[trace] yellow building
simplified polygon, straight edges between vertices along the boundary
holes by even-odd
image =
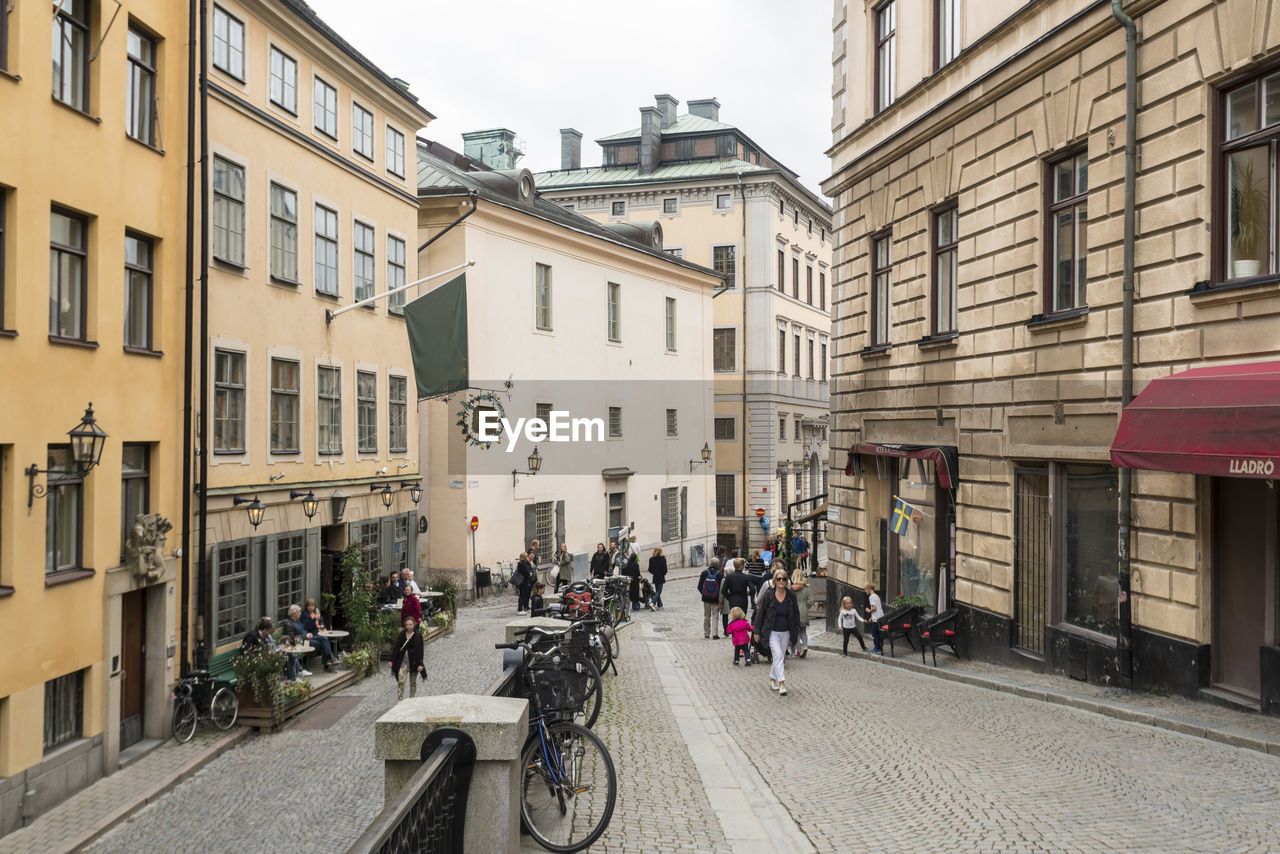
[[[280,618],[289,604],[336,592],[334,553],[354,541],[382,571],[416,566],[418,517],[409,487],[418,483],[417,422],[409,348],[402,313],[403,293],[328,319],[330,313],[416,280],[417,201],[413,144],[416,132],[432,118],[402,82],[387,76],[315,16],[301,0],[220,2],[209,4],[208,84],[209,154],[208,338],[203,349],[203,395],[207,411],[198,482],[206,484],[207,519],[196,545],[203,560],[193,606],[199,616],[194,639],[203,655],[238,643],[262,614]],[[236,498],[264,505],[257,526]],[[317,499],[312,519],[304,513],[309,495]]]
[[[728,548],[760,546],[767,531],[757,522],[756,509],[763,508],[776,532],[791,503],[826,493],[828,466],[827,438],[830,269],[833,249],[830,208],[737,126],[720,121],[720,104],[715,98],[690,101],[682,114],[677,99],[664,93],[640,111],[640,127],[601,138],[602,166],[581,167],[581,133],[573,129],[561,130],[561,168],[535,176],[542,195],[601,223],[660,222],[665,251],[726,275],[733,286],[715,297],[713,321],[704,332],[713,339],[715,387],[715,500],[720,544]]]
[[[0,113],[7,123],[0,137],[0,363],[7,400],[0,414],[0,835],[13,829],[119,765],[121,748],[143,737],[160,739],[168,734],[167,690],[177,674],[177,562],[183,507],[181,483],[186,232],[187,3],[123,0],[121,6],[93,0],[67,0],[58,4],[7,3],[0,7]],[[165,516],[175,527],[158,556],[136,571],[124,565],[125,543],[137,513]],[[105,437],[99,463],[87,471],[73,463],[68,434],[89,402]]]

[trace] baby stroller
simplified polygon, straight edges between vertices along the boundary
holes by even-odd
[[[641,577],[639,581],[640,595],[640,602],[642,606],[647,608],[652,611],[658,610],[651,600],[654,594],[654,589],[652,584],[648,578]]]

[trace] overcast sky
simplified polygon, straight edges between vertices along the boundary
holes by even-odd
[[[308,0],[319,15],[390,75],[407,80],[425,108],[437,116],[423,134],[460,151],[460,132],[493,127],[509,127],[524,141],[526,154],[520,165],[535,171],[559,168],[559,128],[574,127],[583,133],[583,165],[600,164],[599,137],[639,126],[639,107],[654,105],[653,94],[669,93],[679,100],[682,114],[689,99],[718,98],[721,120],[736,125],[816,192],[830,165],[823,153],[830,144],[831,0],[665,0],[634,3],[585,0]]]

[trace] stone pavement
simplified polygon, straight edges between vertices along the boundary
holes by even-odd
[[[1273,851],[1280,836],[1280,758],[1044,699],[1084,687],[1040,674],[964,672],[965,678],[990,682],[983,688],[853,655],[848,658],[815,649],[805,660],[788,660],[787,698],[768,690],[766,667],[733,667],[729,642],[704,640],[693,576],[669,581],[662,613],[641,612],[623,633],[619,675],[607,678],[604,710],[597,726],[619,769],[619,798],[611,826],[592,851],[720,852],[897,850]],[[394,685],[386,672],[343,692],[348,710],[275,734],[254,737],[218,758],[88,847],[91,852],[151,851],[254,852],[296,847],[342,852],[381,807],[382,769],[372,757],[373,722],[394,702]],[[461,610],[456,633],[428,646],[429,692],[479,692],[496,676],[498,654],[491,648],[515,607],[510,595]],[[1218,729],[1237,725],[1228,710],[1143,696],[1082,696],[1098,708],[1133,703],[1148,720],[1201,717]]]

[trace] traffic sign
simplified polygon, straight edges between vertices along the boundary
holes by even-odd
[[[761,507],[755,508],[755,515],[758,517],[763,517],[766,512],[765,508]]]
[[[477,516],[473,516],[470,521],[470,527],[472,531],[476,531],[479,526],[479,521]]]

